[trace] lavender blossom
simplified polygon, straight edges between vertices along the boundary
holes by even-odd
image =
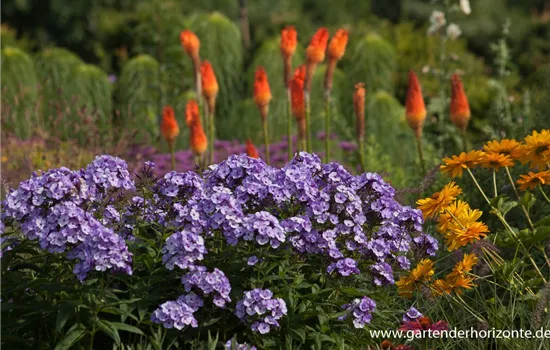
[[[197,267],[181,278],[187,292],[191,291],[192,288],[197,288],[205,295],[213,294],[213,301],[215,305],[221,308],[225,307],[226,303],[232,301],[229,295],[231,291],[231,286],[229,280],[222,271],[216,268],[211,273],[206,271],[206,268],[202,267]]]
[[[371,299],[365,296],[360,299],[355,299],[349,304],[342,305],[342,308],[348,311],[345,315],[339,317],[340,320],[345,320],[350,315],[354,316],[353,323],[355,328],[363,328],[366,324],[371,322],[372,318],[372,313],[376,307],[376,303]]]
[[[416,308],[412,307],[403,315],[403,322],[413,322],[417,320],[418,318],[423,317],[423,314],[419,312]]]
[[[254,346],[246,344],[247,343],[241,344],[235,342],[234,345],[231,340],[225,343],[225,350],[256,350],[258,349]]]
[[[252,331],[262,334],[266,334],[270,332],[272,327],[278,328],[280,326],[278,321],[287,313],[286,303],[280,298],[273,298],[273,293],[268,289],[255,289],[244,292],[244,298],[237,303],[236,310],[236,314],[238,318],[244,321],[248,321],[251,320],[253,322],[251,326]]]
[[[175,265],[183,269],[187,269],[194,265],[198,261],[202,260],[207,252],[204,240],[201,236],[192,232],[185,231],[181,231],[175,233],[168,238],[165,245],[162,249],[163,257],[163,262],[169,270],[173,270]]]
[[[187,326],[190,326],[194,328],[198,327],[198,322],[194,316],[194,313],[200,309],[203,305],[202,299],[193,293],[188,293],[190,294],[180,296],[177,300],[165,302],[157,309],[153,313],[151,317],[151,321],[158,324],[162,324],[166,328],[175,328],[180,330]]]

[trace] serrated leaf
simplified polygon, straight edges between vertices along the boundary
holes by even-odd
[[[536,197],[531,193],[528,191],[526,191],[523,196],[521,203],[524,205],[528,212],[532,207],[536,201]]]
[[[537,221],[534,225],[535,227],[542,226],[550,226],[550,216],[549,216]]]
[[[62,340],[56,344],[55,350],[62,350],[69,349],[86,334],[85,330],[83,327],[79,327],[75,329],[68,332]]]
[[[550,226],[541,226],[536,228],[535,227],[535,231],[532,240],[531,244],[532,243],[538,242],[543,240],[549,238],[550,234]]]
[[[505,216],[510,210],[518,205],[518,202],[514,201],[506,201],[505,198],[507,197],[503,197],[499,199],[497,208],[502,215]]]
[[[98,329],[113,339],[117,345],[120,345],[121,341],[120,336],[117,329],[111,322],[104,320],[100,320],[96,322]]]

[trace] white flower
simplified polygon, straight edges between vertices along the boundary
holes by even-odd
[[[444,26],[445,26],[446,22],[445,14],[443,12],[439,11],[433,11],[430,17],[430,26],[428,30],[428,35],[431,35],[435,33]]]
[[[470,15],[471,13],[471,9],[469,0],[460,0],[460,7],[463,13],[467,15]]]
[[[456,40],[462,33],[461,29],[460,28],[457,24],[451,23],[447,28],[446,33],[448,38],[449,38],[452,40]]]

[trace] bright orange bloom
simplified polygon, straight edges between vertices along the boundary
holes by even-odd
[[[453,74],[451,78],[452,80],[452,89],[450,109],[450,118],[452,123],[460,130],[464,132],[466,129],[468,124],[471,117],[470,109],[467,97],[464,90],[459,74]]]
[[[254,145],[250,139],[247,139],[246,142],[246,152],[249,157],[258,159],[259,157],[259,155]]]
[[[286,26],[281,32],[281,39],[280,43],[281,53],[284,58],[290,58],[294,53],[296,49],[297,43],[297,33],[294,26]]]
[[[210,110],[213,110],[215,104],[215,100],[219,90],[219,88],[215,74],[213,69],[209,61],[202,61],[200,69],[202,84],[202,91],[203,95],[207,101]]]
[[[296,119],[300,120],[305,118],[304,92],[304,81],[306,73],[306,68],[303,64],[295,70],[294,74],[290,83],[291,95],[291,102],[292,112]]]
[[[200,118],[196,118],[191,124],[190,143],[191,149],[193,153],[197,156],[201,155],[207,150],[208,144],[208,140],[205,134],[201,123]]]
[[[332,38],[328,47],[328,60],[340,60],[344,56],[346,48],[348,41],[348,31],[344,29],[338,29],[334,36]]]
[[[263,119],[267,118],[268,106],[269,103],[272,98],[272,96],[266,72],[263,67],[258,67],[255,74],[254,90],[253,93],[254,100],[259,109]]]
[[[354,108],[356,117],[356,133],[358,138],[361,139],[365,136],[365,98],[366,92],[364,86],[365,84],[361,82],[355,85],[355,91],[353,97]]]
[[[175,112],[171,106],[165,106],[163,110],[163,116],[161,124],[161,132],[164,138],[170,143],[174,141],[179,134],[179,129],[177,121],[175,117]]]
[[[200,42],[196,34],[189,30],[185,30],[181,32],[180,37],[181,44],[188,55],[193,58],[199,58]]]
[[[530,167],[542,170],[547,168],[550,162],[550,158],[548,157],[550,154],[550,130],[543,129],[541,132],[533,131],[532,134],[525,137],[525,145],[522,147],[520,159],[523,163],[530,162]]]
[[[455,182],[451,181],[450,183],[446,184],[442,190],[433,194],[431,197],[420,199],[416,202],[417,208],[421,210],[423,214],[424,218],[428,218],[436,216],[443,211],[453,203],[458,195],[462,193],[462,190],[457,186]]]
[[[485,152],[505,154],[505,155],[509,155],[512,159],[517,160],[523,151],[521,143],[513,139],[503,139],[499,141],[493,140],[494,141],[489,141],[485,144],[483,148]]]
[[[186,124],[190,129],[192,125],[195,120],[200,119],[199,111],[199,107],[196,101],[192,99],[190,99],[187,103],[186,107],[185,118]]]
[[[487,168],[491,168],[497,171],[502,167],[510,167],[514,166],[514,162],[510,156],[508,155],[497,153],[489,152],[491,153],[485,153],[482,157],[480,161],[481,166]]]
[[[327,29],[323,27],[319,28],[312,38],[310,43],[307,48],[306,55],[308,63],[317,64],[321,62],[325,59],[325,54],[329,37],[329,33]]]
[[[520,179],[517,180],[517,184],[518,184],[521,190],[528,190],[526,189],[534,190],[537,186],[550,184],[550,170],[546,170],[548,171],[544,171],[536,173],[530,172],[526,175],[520,175]]]
[[[453,178],[459,176],[457,177],[461,177],[464,169],[469,169],[473,168],[481,162],[485,154],[484,152],[475,150],[467,153],[462,151],[458,156],[455,155],[450,158],[443,158],[444,165],[441,166],[440,169],[443,173],[447,174]]]
[[[426,118],[427,112],[422,94],[421,87],[418,79],[416,75],[413,71],[410,71],[409,74],[408,91],[406,103],[406,118],[409,125],[414,132],[418,138],[421,135],[424,122]]]

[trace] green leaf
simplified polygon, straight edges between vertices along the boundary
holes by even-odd
[[[501,214],[504,216],[513,208],[517,206],[519,204],[515,201],[506,201],[506,198],[508,198],[504,196],[498,200],[498,202],[497,207]]]
[[[56,332],[60,332],[62,330],[66,323],[69,319],[74,313],[74,306],[69,303],[63,303],[60,307],[57,317],[56,321],[55,330]]]
[[[550,226],[550,216],[549,216],[540,220],[534,224],[535,227],[542,226]]]
[[[524,205],[528,212],[532,207],[536,201],[536,197],[531,193],[528,191],[526,191],[521,201],[522,204]]]
[[[120,336],[117,329],[111,322],[104,320],[100,320],[96,323],[97,325],[99,330],[106,334],[114,340],[117,345],[120,345],[121,341]]]
[[[69,332],[65,335],[65,336],[60,342],[56,344],[55,350],[62,350],[69,349],[86,334],[85,329],[81,326]]]
[[[123,323],[117,322],[110,322],[112,326],[114,326],[117,330],[121,330],[141,335],[146,335],[140,329],[134,326]]]
[[[530,243],[535,243],[543,240],[546,239],[550,236],[550,226],[541,226],[536,228],[535,227],[535,231]]]
[[[214,340],[211,336],[211,334],[209,330],[208,333],[208,349],[211,350],[215,350],[217,346],[219,335],[217,332],[215,339],[214,337]]]

